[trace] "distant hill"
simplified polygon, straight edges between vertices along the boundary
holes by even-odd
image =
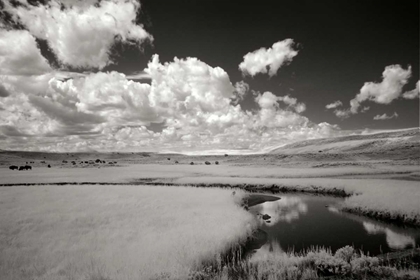
[[[315,153],[330,154],[378,155],[381,154],[383,156],[392,154],[400,158],[409,157],[409,158],[420,157],[420,132],[419,128],[412,128],[414,129],[400,130],[363,135],[356,135],[331,138],[316,139],[296,142],[289,144],[283,146],[272,150],[268,154],[311,154]]]

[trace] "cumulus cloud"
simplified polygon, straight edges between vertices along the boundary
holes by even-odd
[[[239,64],[239,68],[243,74],[248,75],[254,76],[259,73],[266,74],[267,72],[269,76],[274,76],[277,72],[280,67],[286,64],[291,62],[294,57],[299,53],[293,49],[294,45],[293,39],[285,39],[285,40],[274,43],[272,47],[267,49],[265,48],[261,48],[252,52],[248,53],[243,57],[245,59]]]
[[[339,100],[338,100],[334,102],[326,105],[326,109],[333,109],[343,105],[341,101]]]
[[[146,32],[142,26],[136,24],[136,16],[141,4],[134,0],[120,1],[116,0],[92,1],[85,2],[81,1],[67,1],[63,3],[53,0],[44,5],[40,4],[36,5],[29,4],[25,1],[21,1],[15,8],[9,1],[5,1],[5,9],[34,36],[47,42],[49,46],[61,63],[75,67],[94,68],[102,68],[112,63],[110,56],[111,47],[117,42],[131,44],[139,46],[146,40],[153,40],[152,36]]]
[[[385,113],[383,115],[379,115],[379,114],[373,117],[375,118],[372,119],[377,120],[386,120],[396,118],[398,118],[398,115],[395,111],[394,114],[393,114],[389,116]]]
[[[415,90],[414,88],[413,90],[403,93],[403,98],[408,99],[412,99],[419,98],[420,88],[420,82],[419,80],[416,84]]]
[[[409,79],[411,76],[411,68],[409,65],[408,69],[404,69],[399,65],[391,65],[387,66],[382,74],[382,80],[380,83],[370,82],[365,83],[363,87],[360,89],[360,93],[356,95],[356,97],[350,101],[351,108],[350,109],[353,114],[357,113],[361,103],[368,100],[381,104],[389,104],[394,100],[400,97],[403,87],[407,84]]]
[[[257,151],[295,140],[333,136],[340,133],[339,127],[327,123],[315,124],[300,114],[307,107],[295,98],[287,95],[277,96],[271,92],[257,93],[254,98],[258,108],[252,111],[246,111],[233,101],[238,97],[238,89],[249,89],[245,83],[232,84],[227,73],[221,67],[212,67],[196,58],[176,59],[169,62],[161,63],[155,54],[144,71],[150,79],[150,83],[133,80],[121,73],[113,72],[84,73],[80,74],[53,71],[44,75],[22,76],[0,76],[0,82],[11,94],[0,99],[0,107],[5,109],[0,111],[0,137],[5,138],[3,145],[9,149],[61,151],[75,150],[82,151],[137,150],[196,151],[230,149],[245,151]],[[163,128],[160,132],[154,132],[146,128],[152,123],[161,123]]]
[[[246,82],[242,81],[235,83],[234,88],[234,94],[235,96],[234,101],[237,103],[245,98],[246,95],[249,91],[250,87],[249,86]]]
[[[362,108],[361,111],[363,113],[369,110],[371,108],[368,106],[366,106]]]
[[[0,74],[5,75],[38,75],[49,72],[52,70],[46,59],[42,56],[35,39],[28,31],[22,30],[10,30],[0,29]]]

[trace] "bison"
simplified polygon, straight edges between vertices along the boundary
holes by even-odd
[[[30,170],[33,168],[31,166],[27,165],[23,166],[20,166],[18,170],[21,171],[26,170]]]
[[[215,161],[215,164],[218,165],[220,163],[217,161]]]
[[[18,170],[19,167],[17,166],[13,165],[8,167],[10,168],[8,169],[13,170]]]
[[[208,161],[206,161],[205,163],[206,165],[210,165],[212,164]]]

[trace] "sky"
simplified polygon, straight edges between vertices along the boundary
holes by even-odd
[[[202,1],[124,0],[82,1],[74,0],[52,1],[0,0],[0,150],[17,150],[63,152],[90,151],[216,153],[228,151],[239,153],[261,152],[295,141],[374,132],[385,130],[419,127],[419,2],[410,0],[398,1],[326,1],[260,1],[254,3],[241,1]]]

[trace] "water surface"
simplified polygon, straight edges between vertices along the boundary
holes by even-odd
[[[277,195],[281,200],[266,202],[250,207],[250,211],[260,217],[260,229],[267,233],[267,242],[259,250],[301,251],[316,246],[330,247],[334,253],[338,249],[347,245],[351,245],[367,254],[374,255],[405,249],[414,248],[420,244],[420,229],[404,228],[356,215],[339,212],[334,206],[343,201],[344,199],[326,196],[317,196],[305,194],[297,195]],[[270,219],[266,220],[262,218],[263,213],[269,215]]]

